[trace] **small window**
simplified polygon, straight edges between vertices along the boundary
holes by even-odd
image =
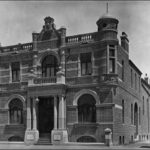
[[[109,60],[109,73],[115,73],[115,59],[111,58]]]
[[[133,104],[131,104],[131,124],[133,124]]]
[[[145,107],[144,104],[145,106],[144,101],[144,95],[143,98],[143,116],[145,112]]]
[[[131,68],[131,87],[133,87],[133,72]]]
[[[139,106],[139,125],[141,125],[141,108]]]
[[[114,49],[110,49],[109,52],[109,56],[114,57],[115,57],[115,50]]]
[[[106,23],[103,23],[103,24],[104,29],[107,25]]]
[[[80,55],[81,63],[81,74],[84,75],[91,75],[92,73],[92,66],[91,57],[91,53],[83,53]]]
[[[122,81],[124,81],[124,61],[122,59]]]
[[[125,120],[124,119],[124,100],[122,100],[122,122],[123,124]]]
[[[12,72],[12,82],[16,82],[20,81],[20,63],[18,62],[14,62],[11,64]]]
[[[115,45],[109,45],[109,73],[115,73]]]
[[[137,91],[137,74],[135,72],[135,88]]]

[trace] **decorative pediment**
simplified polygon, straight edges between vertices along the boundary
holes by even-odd
[[[37,41],[43,41],[52,39],[56,39],[60,37],[58,31],[57,31],[54,23],[54,19],[50,17],[47,17],[44,19],[45,23],[43,26],[43,28],[39,35],[37,39]]]

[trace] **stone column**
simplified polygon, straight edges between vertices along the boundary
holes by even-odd
[[[34,97],[33,102],[33,125],[34,139],[34,143],[36,143],[38,141],[39,137],[39,131],[37,129],[37,118],[36,113],[37,115],[36,110],[36,102],[40,101],[38,99],[38,97]]]
[[[33,130],[37,130],[37,122],[36,109],[36,99],[38,102],[38,98],[34,98],[33,101]]]
[[[25,139],[24,140],[26,144],[31,144],[31,142],[30,142],[33,138],[34,137],[30,134],[31,130],[31,109],[30,105],[31,101],[30,103],[30,99],[28,96],[27,103],[27,126],[25,134]]]
[[[64,101],[64,96],[59,96],[59,129],[64,129],[65,125],[65,114]]]
[[[54,96],[54,130],[57,130],[57,117],[58,119],[57,114],[57,98],[58,97]]]
[[[28,100],[27,103],[27,128],[25,134],[25,143],[28,145],[34,144],[37,143],[37,142],[39,138],[39,133],[37,129],[37,124],[36,111],[35,107],[36,103],[36,99],[34,98],[32,98]],[[31,119],[32,118],[33,118],[33,123],[32,121],[33,125],[33,128],[31,128]],[[33,102],[32,109],[31,107],[31,100]],[[32,110],[32,114],[31,113],[31,108]],[[33,117],[30,116],[33,115],[31,116]]]
[[[27,130],[31,130],[31,113],[30,102],[30,98],[28,98],[27,101]]]
[[[52,131],[51,137],[53,145],[54,144],[60,144],[67,143],[68,141],[68,134],[66,128],[66,122],[65,117],[66,119],[65,112],[65,105],[64,96],[60,95],[62,96],[59,96],[59,104],[58,108],[59,106],[59,112],[58,110],[59,114],[58,123],[58,127],[55,131],[55,129]],[[55,107],[55,103],[54,102],[54,107]],[[54,128],[55,128],[55,124],[54,123]],[[54,108],[55,111],[56,108]]]

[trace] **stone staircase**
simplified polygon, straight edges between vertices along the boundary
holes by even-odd
[[[42,135],[41,133],[38,141],[36,145],[51,145],[51,134],[49,133],[43,133]]]

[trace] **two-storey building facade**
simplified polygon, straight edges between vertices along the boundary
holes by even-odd
[[[124,144],[138,140],[142,133],[142,123],[139,128],[140,114],[142,110],[141,89],[141,72],[129,58],[129,41],[127,35],[123,32],[121,36],[121,45],[117,37],[118,31],[118,20],[108,14],[101,17],[96,23],[98,28],[97,32],[71,36],[66,36],[66,27],[61,27],[60,29],[56,29],[53,18],[47,17],[44,19],[45,23],[41,32],[32,34],[33,41],[30,43],[20,44],[12,46],[0,47],[0,135],[0,140],[5,141],[24,141],[28,144],[32,144],[41,143],[43,138],[54,144],[60,144],[70,142],[97,142],[101,143],[105,142],[105,135],[104,130],[109,127],[112,131],[112,142],[115,144]]]

